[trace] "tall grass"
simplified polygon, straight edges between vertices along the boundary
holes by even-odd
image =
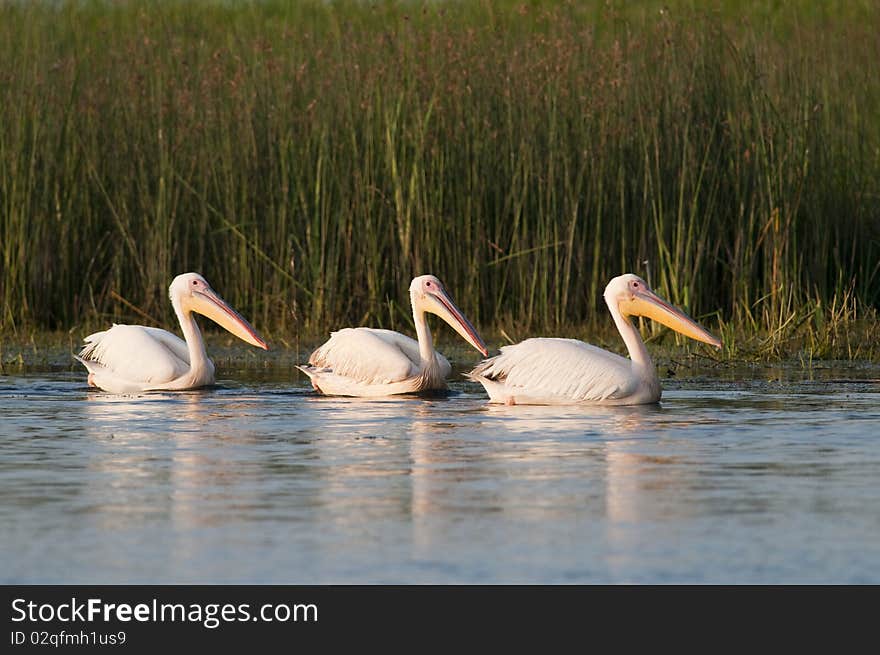
[[[409,321],[405,290],[413,274],[437,273],[477,324],[516,336],[608,322],[600,297],[608,279],[624,271],[640,272],[662,294],[714,327],[774,333],[789,328],[796,313],[817,331],[832,314],[856,319],[880,303],[880,76],[880,12],[869,2],[767,3],[754,10],[736,3],[647,2],[632,10],[607,2],[270,2],[124,2],[3,3],[0,7],[0,329],[68,328],[112,320],[170,320],[166,289],[174,274],[196,269],[261,329],[274,335],[319,334],[335,326],[366,323],[400,328]]]

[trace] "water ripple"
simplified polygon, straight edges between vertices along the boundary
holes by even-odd
[[[859,379],[825,376],[779,380],[757,375],[668,380],[661,405],[630,408],[492,406],[471,383],[456,381],[446,397],[363,400],[317,397],[299,377],[260,376],[260,371],[197,392],[113,395],[86,388],[80,375],[62,371],[0,377],[0,515],[3,582],[216,582],[354,583],[359,582],[628,582],[651,583],[682,582],[880,582],[880,389],[869,369]]]

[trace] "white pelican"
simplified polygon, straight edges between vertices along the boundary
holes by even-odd
[[[517,344],[501,348],[501,354],[485,360],[465,377],[482,383],[494,403],[552,405],[584,403],[614,405],[631,405],[657,402],[661,396],[661,387],[655,368],[637,329],[630,321],[629,316],[643,316],[651,318],[691,338],[721,348],[721,342],[686,315],[653,293],[644,280],[632,273],[611,279],[604,292],[604,298],[630,354],[628,359],[574,339],[550,338],[531,338]]]
[[[424,275],[411,280],[410,295],[418,341],[394,331],[361,327],[344,329],[331,333],[331,338],[312,353],[308,365],[297,367],[309,377],[315,390],[326,395],[376,397],[445,389],[451,366],[445,357],[434,350],[432,337],[426,321],[425,312],[433,313],[443,319],[470,344],[484,355],[488,354],[484,342],[470,323],[452,301],[439,279],[431,275]]]
[[[214,364],[207,356],[204,342],[192,312],[201,313],[248,343],[268,351],[268,346],[257,334],[252,326],[217,294],[203,277],[195,272],[176,276],[169,288],[170,298],[186,341],[165,330],[137,325],[114,325],[108,330],[91,334],[84,339],[86,344],[76,358],[89,370],[88,383],[109,392],[124,393],[157,390],[188,390],[214,384]]]

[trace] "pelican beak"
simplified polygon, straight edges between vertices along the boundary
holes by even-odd
[[[646,290],[634,293],[633,298],[620,303],[620,309],[626,315],[646,316],[692,339],[720,348],[723,343],[688,316],[652,292]]]
[[[464,339],[484,356],[488,356],[488,351],[484,342],[472,325],[457,307],[447,293],[442,289],[435,292],[428,292],[427,297],[432,301],[426,310],[437,315],[445,321]]]
[[[233,309],[212,289],[208,288],[207,290],[194,292],[191,302],[191,309],[209,318],[242,340],[257,347],[268,350],[268,346],[263,339],[259,337],[254,328],[237,312]]]

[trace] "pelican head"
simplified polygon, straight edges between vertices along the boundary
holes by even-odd
[[[672,306],[654,293],[643,279],[633,274],[624,274],[611,280],[605,289],[604,297],[609,307],[616,306],[624,317],[635,316],[646,316],[688,337],[721,348],[721,341],[714,336],[680,310]]]
[[[456,306],[446,291],[440,280],[432,275],[423,275],[413,279],[410,286],[410,295],[414,312],[430,312],[440,317],[446,322],[464,339],[484,356],[488,356],[486,345],[473,326]]]
[[[238,313],[227,304],[211,287],[204,277],[196,273],[187,273],[176,276],[169,287],[169,293],[172,303],[177,306],[185,313],[194,312],[205,316],[247,343],[268,351],[268,346],[251,325]]]

